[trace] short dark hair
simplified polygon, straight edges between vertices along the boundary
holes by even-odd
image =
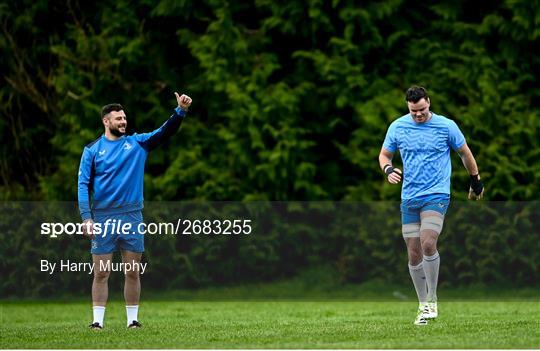
[[[427,90],[423,87],[419,86],[411,86],[406,92],[406,101],[409,102],[417,103],[420,99],[425,98],[427,101],[429,98]]]
[[[120,111],[124,110],[123,106],[121,104],[117,103],[110,103],[112,104],[108,104],[102,107],[101,114],[101,118],[105,117],[108,114],[113,111],[117,112]]]

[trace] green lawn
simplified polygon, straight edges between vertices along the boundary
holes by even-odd
[[[395,301],[246,301],[146,301],[141,304],[140,319],[145,328],[138,330],[127,330],[125,324],[125,310],[123,304],[117,300],[108,305],[104,331],[93,331],[86,328],[91,319],[91,308],[87,302],[1,302],[0,348],[255,348],[495,348],[540,348],[540,301],[444,301],[440,303],[440,317],[426,326],[418,327],[412,324],[415,315],[416,303],[412,301],[403,302]]]

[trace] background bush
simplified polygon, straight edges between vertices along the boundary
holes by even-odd
[[[99,113],[102,105],[118,101],[126,107],[129,132],[154,130],[166,119],[175,105],[174,90],[192,95],[194,103],[181,131],[148,158],[145,179],[145,199],[154,201],[221,200],[250,201],[297,201],[330,200],[362,201],[399,200],[400,189],[385,182],[376,159],[390,121],[407,112],[403,92],[412,84],[426,85],[432,96],[432,109],[457,121],[478,161],[488,200],[539,200],[539,119],[540,91],[535,79],[539,75],[540,59],[538,55],[540,7],[536,1],[514,0],[482,2],[442,1],[431,4],[403,0],[365,1],[361,7],[354,1],[195,1],[153,0],[83,2],[34,0],[0,3],[0,200],[73,201],[76,197],[77,171],[83,147],[103,133]],[[149,244],[185,271],[171,279],[156,276],[155,286],[203,285],[292,276],[300,267],[318,264],[336,264],[344,281],[359,281],[376,276],[393,277],[402,247],[399,235],[375,229],[370,231],[288,233],[279,230],[265,239],[242,247],[241,242],[223,240],[187,244],[163,240]],[[440,248],[449,262],[442,266],[444,280],[453,284],[468,282],[505,283],[515,280],[528,285],[527,275],[538,278],[537,258],[528,250],[539,245],[532,240],[532,214],[511,216],[503,211],[492,219],[506,229],[486,232],[458,211],[444,224],[452,239]],[[20,293],[13,279],[39,279],[30,271],[21,271],[19,265],[35,255],[71,254],[87,258],[86,248],[51,247],[34,233],[32,239],[2,235],[2,246],[3,292]],[[469,177],[454,154],[453,199],[465,200]],[[252,263],[238,268],[238,262],[204,266],[204,262],[220,262],[226,254],[230,260],[244,258]],[[33,292],[46,293],[51,287],[48,282],[29,281]],[[380,225],[398,225],[399,215],[395,213]],[[78,286],[77,277],[65,276],[65,283]],[[388,269],[377,264],[388,260]]]
[[[283,280],[300,275],[309,279],[304,283],[315,288],[325,283],[335,288],[341,284],[375,281],[392,284],[409,284],[405,245],[402,238],[398,202],[254,202],[238,203],[148,202],[144,211],[146,223],[176,223],[178,219],[252,219],[252,232],[248,235],[185,235],[180,232],[176,235],[146,235],[144,261],[148,264],[142,283],[149,290],[161,290],[233,285]],[[442,258],[440,287],[479,285],[517,288],[538,286],[540,253],[539,230],[535,227],[540,209],[540,202],[453,202],[446,219],[439,249]],[[79,221],[75,203],[9,202],[0,207],[5,215],[0,222],[0,248],[2,279],[0,283],[0,296],[56,296],[62,294],[87,292],[92,276],[83,272],[59,272],[59,261],[90,262],[89,241],[79,235],[61,235],[55,239],[40,234],[41,223]],[[41,259],[58,263],[53,275],[40,271]],[[118,291],[122,282],[121,273],[115,273],[110,285]],[[328,277],[329,273],[332,282],[319,282],[317,277]]]

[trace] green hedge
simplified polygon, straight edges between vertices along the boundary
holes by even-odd
[[[293,0],[283,3],[267,0],[245,1],[175,1],[171,0],[101,1],[74,4],[41,0],[0,4],[1,31],[0,40],[0,132],[2,139],[13,141],[0,144],[0,199],[74,201],[78,166],[83,147],[101,134],[100,107],[115,100],[126,107],[129,132],[151,131],[165,121],[175,104],[174,90],[192,95],[194,103],[183,128],[167,145],[153,152],[148,160],[145,199],[162,201],[209,200],[398,200],[400,190],[384,182],[376,160],[389,123],[407,112],[403,92],[412,84],[424,84],[432,94],[432,109],[457,121],[476,157],[487,188],[486,197],[492,200],[538,200],[540,194],[539,111],[540,91],[536,83],[540,68],[538,19],[540,6],[528,0],[474,2],[439,1],[435,4],[399,0],[369,1],[311,1]],[[464,200],[468,189],[467,174],[456,158],[454,184],[456,198]]]
[[[149,265],[141,280],[146,287],[157,290],[231,285],[291,278],[306,270],[331,267],[337,272],[336,280],[342,283],[357,283],[375,280],[396,284],[409,282],[406,249],[401,235],[399,202],[287,202],[253,202],[245,203],[148,203],[144,212],[146,222],[175,222],[179,219],[252,219],[253,231],[248,235],[147,235],[144,260]],[[518,287],[538,286],[540,253],[539,232],[535,226],[540,212],[540,203],[492,202],[456,202],[451,205],[439,243],[441,258],[440,286],[461,286],[478,285]],[[76,262],[90,262],[89,241],[78,235],[62,235],[54,239],[40,234],[40,223],[78,221],[78,217],[73,203],[13,203],[1,204],[3,216],[0,222],[0,250],[2,278],[0,285],[0,296],[46,296],[86,292],[93,278],[85,273],[56,272],[53,276],[40,271],[40,259],[56,262],[69,259]],[[118,272],[111,280],[111,288],[119,288],[123,280]]]

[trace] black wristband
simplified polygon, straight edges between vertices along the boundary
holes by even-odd
[[[475,175],[470,175],[470,186],[473,191],[477,196],[481,194],[483,190],[483,183],[481,179],[479,179],[479,175],[477,174]]]
[[[390,164],[388,164],[384,166],[384,173],[388,176],[392,173],[394,172],[394,167]]]

